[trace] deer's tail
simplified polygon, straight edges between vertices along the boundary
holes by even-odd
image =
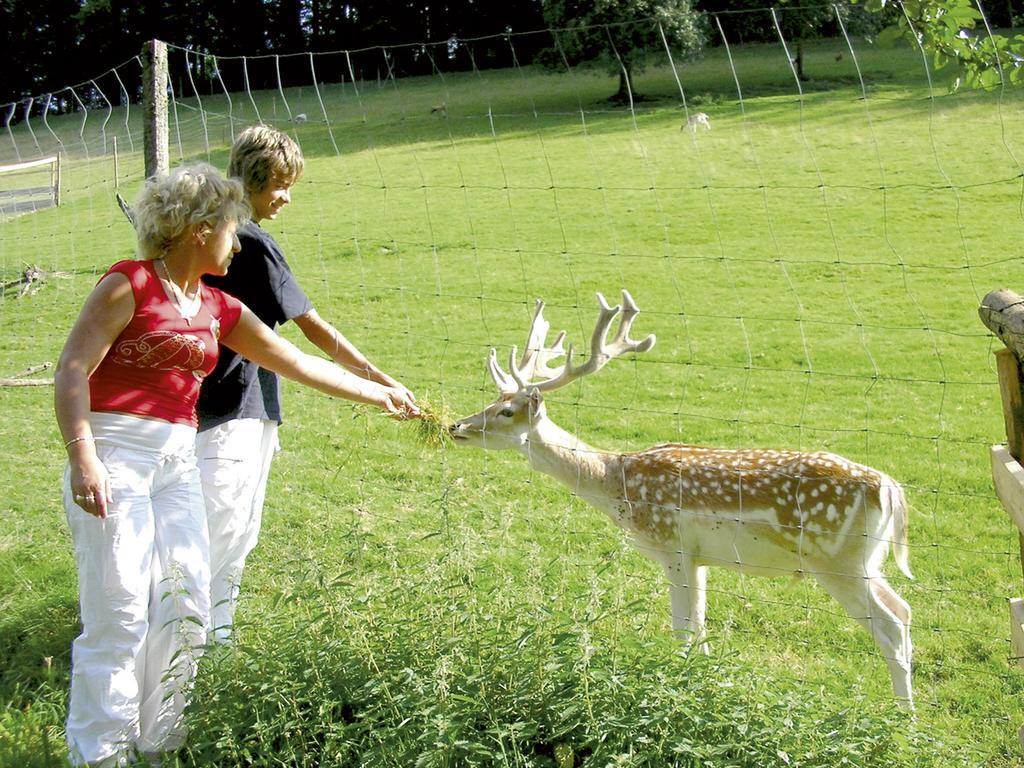
[[[908,525],[908,507],[903,489],[894,479],[885,476],[879,491],[879,499],[884,517],[891,516],[893,523],[893,531],[891,543],[895,561],[902,572],[909,578],[914,578],[909,566]]]

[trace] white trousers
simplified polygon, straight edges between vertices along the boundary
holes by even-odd
[[[64,476],[64,505],[74,543],[79,585],[82,634],[73,642],[71,684],[66,734],[72,765],[124,765],[134,751],[153,752],[178,748],[185,738],[180,721],[209,625],[209,552],[203,500],[194,451],[194,428],[115,414],[93,414],[91,419],[99,457],[109,473],[113,500],[106,519],[95,518],[73,503],[68,468]]]
[[[230,637],[246,558],[256,545],[260,531],[267,481],[273,457],[279,447],[276,422],[258,419],[236,419],[197,433],[196,450],[206,505],[210,551],[211,576],[212,638],[214,642],[227,642]]]

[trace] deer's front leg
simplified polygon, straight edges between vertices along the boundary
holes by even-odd
[[[674,561],[665,563],[665,568],[669,583],[672,614],[673,634],[689,646],[697,642],[701,651],[706,654],[709,650],[705,638],[706,596],[706,566],[698,566],[691,558],[683,556]]]

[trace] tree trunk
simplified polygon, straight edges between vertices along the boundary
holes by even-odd
[[[808,80],[807,76],[804,74],[803,63],[804,60],[803,55],[802,40],[798,39],[796,42],[796,53],[795,64],[797,76],[799,81],[803,82]]]
[[[611,100],[615,103],[619,103],[626,104],[630,103],[634,95],[631,69],[624,65],[619,72],[619,83],[618,90]]]

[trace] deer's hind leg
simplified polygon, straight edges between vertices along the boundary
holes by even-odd
[[[910,632],[911,618],[911,609],[909,605],[892,587],[883,576],[879,575],[870,580],[872,594],[894,619],[894,624],[898,626],[901,631],[898,646],[899,651],[897,656],[900,661],[899,667],[906,680],[905,685],[907,702],[911,702],[911,675],[912,645]],[[894,689],[897,688],[894,676]],[[899,689],[896,696],[900,697]]]
[[[899,703],[906,708],[913,710],[911,677],[910,606],[898,595],[881,575],[866,575],[850,576],[835,574],[816,573],[815,578],[843,607],[850,615],[869,631],[886,662],[890,675],[894,692]]]

